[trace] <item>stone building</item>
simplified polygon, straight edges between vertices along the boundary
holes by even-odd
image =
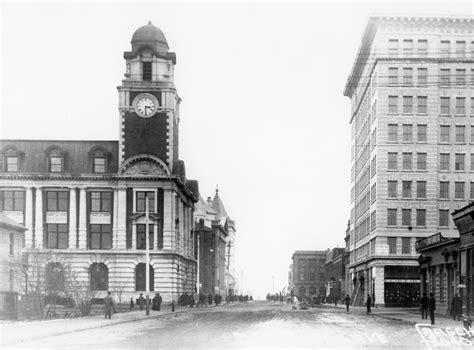
[[[313,295],[320,296],[326,296],[326,289],[325,284],[327,275],[325,265],[327,251],[295,251],[292,257],[292,271],[291,275],[293,279],[291,284],[292,286],[294,295],[300,297],[309,297]]]
[[[325,266],[326,270],[326,296],[330,298],[332,301],[336,300],[340,301],[344,299],[346,291],[345,286],[345,248],[335,248],[327,251]]]
[[[107,291],[123,291],[123,298],[135,297],[141,292],[145,292],[146,261],[145,254],[147,231],[149,236],[150,266],[150,289],[161,293],[165,302],[176,299],[178,294],[194,291],[197,275],[197,261],[194,255],[193,211],[198,198],[198,181],[187,180],[184,163],[179,157],[179,105],[181,101],[174,84],[175,53],[170,52],[165,36],[160,29],[149,23],[135,31],[131,39],[132,50],[124,52],[125,66],[125,77],[119,87],[118,124],[120,131],[119,141],[26,140],[0,140],[0,212],[26,226],[25,245],[26,256],[37,251],[52,260],[43,263],[69,264],[79,280],[98,293],[96,297],[103,297]],[[147,202],[150,216],[145,215]]]
[[[22,225],[11,219],[4,214],[0,212],[0,319],[10,318],[14,320],[17,316],[18,295],[22,292],[21,284],[22,262],[22,252],[24,244],[24,235],[26,228]]]
[[[343,93],[351,99],[351,187],[350,256],[349,271],[352,281],[352,296],[374,294],[376,305],[404,305],[404,296],[410,295],[415,304],[419,299],[420,285],[415,241],[439,232],[446,238],[458,236],[455,227],[449,217],[450,212],[463,206],[467,198],[474,199],[474,183],[472,179],[474,168],[474,153],[470,150],[474,139],[474,124],[469,116],[474,116],[474,100],[473,89],[474,63],[473,18],[389,17],[371,17],[364,31],[359,49]]]
[[[235,263],[234,256],[236,227],[234,222],[227,213],[219,195],[219,191],[217,189],[214,198],[208,197],[206,202],[201,196],[196,206],[195,217],[195,234],[197,235],[199,244],[199,293],[210,294],[214,295],[218,293],[223,297],[234,295],[236,288]]]

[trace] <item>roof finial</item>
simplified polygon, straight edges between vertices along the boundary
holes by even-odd
[[[218,187],[218,186],[216,183],[216,195],[218,195],[218,190],[219,192]]]
[[[152,22],[150,21],[149,20],[148,25],[152,25]]]

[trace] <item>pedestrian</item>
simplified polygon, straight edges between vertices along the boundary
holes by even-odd
[[[436,309],[436,304],[435,299],[433,293],[430,293],[429,306],[429,312],[431,321],[431,325],[434,325],[435,323],[435,317],[434,312]]]
[[[134,307],[134,302],[132,296],[130,299],[130,309],[133,309]]]
[[[367,310],[367,314],[371,313],[371,308],[372,300],[370,294],[368,294],[367,297],[366,306]]]
[[[152,310],[159,311],[160,311],[162,300],[162,298],[158,292],[157,292],[154,297],[152,301]]]
[[[138,302],[137,302],[140,308],[140,310],[143,310],[143,308],[145,304],[145,300],[142,293],[140,293],[140,295],[138,299]]]
[[[427,296],[426,292],[425,292],[420,300],[421,308],[422,319],[427,319],[428,315],[429,302],[429,298]]]
[[[211,294],[212,293],[209,293],[208,298],[208,302],[209,306],[211,306],[213,302],[213,298]]]
[[[348,294],[346,294],[346,298],[345,296],[344,300],[346,307],[346,312],[349,312],[349,307],[351,299],[350,298]]]
[[[108,293],[106,297],[104,299],[105,317],[106,318],[111,319],[112,311],[113,313],[114,302],[112,296],[111,298],[111,293],[109,290]]]
[[[335,295],[334,300],[335,307],[337,307],[337,298]]]
[[[189,298],[189,305],[192,309],[193,307],[194,309],[195,301],[194,293],[192,293]]]
[[[453,320],[456,320],[462,313],[462,299],[457,295],[459,294],[454,294],[456,295],[452,298],[451,305],[451,315],[453,316]]]

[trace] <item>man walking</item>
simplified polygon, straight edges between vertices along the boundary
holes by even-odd
[[[423,319],[427,319],[428,315],[429,302],[429,298],[428,298],[426,293],[423,293],[423,296],[420,301],[421,307],[422,320]]]
[[[162,302],[162,298],[159,294],[158,292],[157,292],[154,297],[152,303],[152,310],[159,311],[160,311],[161,304]]]
[[[140,308],[140,310],[143,310],[143,308],[145,304],[145,300],[142,293],[140,293],[140,295],[138,299],[138,302],[137,302]]]
[[[368,294],[367,297],[366,306],[367,310],[367,314],[371,313],[371,308],[372,300],[370,294]]]
[[[113,300],[111,296],[111,292],[109,291],[107,296],[104,299],[105,317],[106,318],[111,319],[111,317],[113,309],[114,304]]]
[[[346,296],[344,300],[346,307],[346,312],[350,311],[349,310],[350,300],[351,300],[348,294],[346,294]]]
[[[453,320],[455,320],[459,317],[458,316],[462,314],[462,299],[457,295],[459,294],[454,294],[456,295],[452,298],[451,305],[451,315],[453,316]]]
[[[436,309],[436,304],[435,299],[433,293],[430,293],[429,306],[429,312],[431,321],[431,325],[434,325],[435,323],[435,317],[434,312]]]

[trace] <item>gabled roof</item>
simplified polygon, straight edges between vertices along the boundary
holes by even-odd
[[[211,207],[215,210],[216,214],[216,219],[227,218],[229,217],[220,198],[218,194],[218,189],[216,189],[216,193],[212,201]]]

